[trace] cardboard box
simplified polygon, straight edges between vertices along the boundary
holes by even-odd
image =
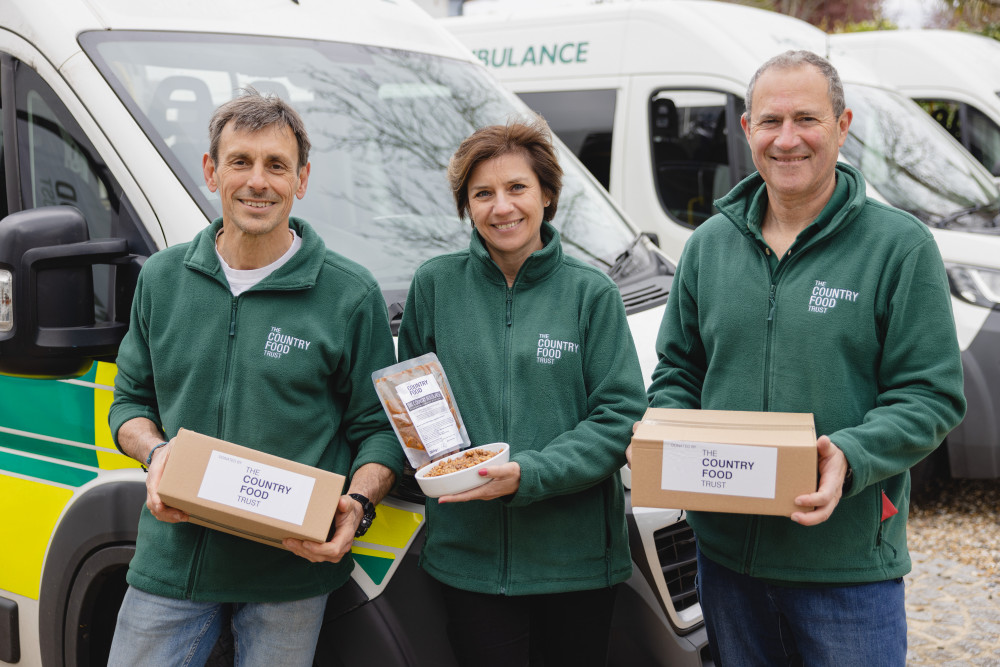
[[[789,516],[794,512],[810,509],[796,506],[793,498],[817,490],[817,451],[813,414],[800,413],[751,412],[649,408],[632,437],[632,505],[639,506],[708,511]]]
[[[163,503],[189,513],[190,522],[263,543],[282,548],[281,540],[288,537],[324,543],[331,536],[334,514],[346,480],[343,476],[187,430],[182,428],[174,440],[158,491]]]

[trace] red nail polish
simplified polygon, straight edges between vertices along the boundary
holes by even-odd
[[[486,471],[488,470],[482,469],[478,471],[478,474],[481,476],[487,476],[488,472]]]

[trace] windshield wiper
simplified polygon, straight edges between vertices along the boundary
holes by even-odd
[[[949,228],[953,223],[959,219],[979,212],[990,207],[997,206],[1000,201],[1000,197],[996,200],[961,209],[960,209],[934,222],[933,226],[937,228]],[[997,218],[993,217],[988,226],[997,227]]]
[[[568,245],[575,248],[592,259],[611,268],[612,264],[607,261],[565,235],[561,235],[561,241],[564,245]]]
[[[625,271],[626,266],[633,255],[636,246],[640,244],[645,235],[644,233],[640,232],[626,247],[616,258],[607,271],[607,275],[616,281]]]

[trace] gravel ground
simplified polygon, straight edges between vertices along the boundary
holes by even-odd
[[[937,483],[926,492],[913,498],[909,522],[909,546],[914,570],[905,578],[908,628],[907,667],[1000,667],[1000,516],[1000,480],[948,480]]]
[[[911,508],[908,526],[908,546],[911,551],[949,558],[974,567],[985,579],[1000,584],[1000,517],[997,512],[1000,507],[1000,480],[949,480],[934,482],[930,489],[911,499]]]

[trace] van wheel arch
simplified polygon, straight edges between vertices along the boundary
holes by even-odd
[[[42,575],[39,602],[39,640],[43,665],[99,665],[105,662],[116,617],[125,588],[124,576],[134,551],[140,511],[146,496],[145,485],[140,481],[106,483],[87,491],[68,508],[52,538]]]

